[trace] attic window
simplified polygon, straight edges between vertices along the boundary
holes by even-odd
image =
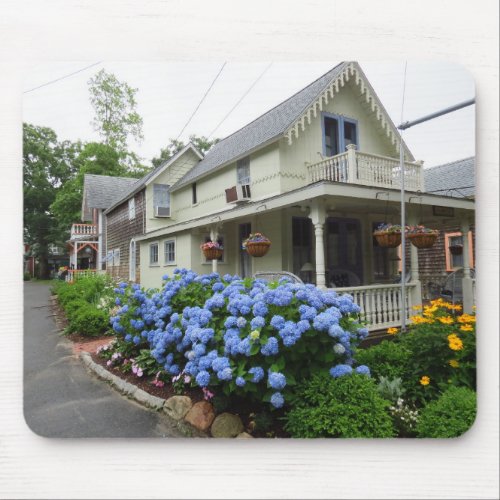
[[[338,115],[323,113],[323,152],[326,157],[334,156],[345,152],[348,145],[351,144],[359,145],[357,121],[353,119],[348,118]]]
[[[170,186],[165,184],[153,184],[153,202],[155,208],[161,207],[162,208],[170,208],[170,189],[169,191]]]
[[[136,215],[135,206],[135,199],[133,196],[132,198],[128,200],[128,214],[129,220],[130,220],[134,219]]]

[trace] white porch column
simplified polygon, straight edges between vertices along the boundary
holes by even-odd
[[[415,287],[412,287],[410,293],[411,304],[415,306],[420,306],[422,302],[421,282],[419,278],[419,271],[418,248],[410,243],[410,262],[411,282],[415,283]],[[409,225],[417,225],[417,218],[415,214],[409,214],[408,221]]]
[[[210,238],[212,242],[218,241],[217,240],[218,236],[217,227],[215,226],[216,227],[211,227],[210,232]],[[212,272],[217,274],[218,270],[218,260],[213,258],[212,263]]]
[[[325,260],[324,237],[324,227],[326,216],[326,211],[324,201],[316,199],[312,201],[310,217],[314,226],[315,236],[315,254],[316,276],[316,286],[320,288],[326,288],[325,271]]]
[[[102,210],[98,210],[98,229],[97,227],[98,235],[98,243],[97,260],[96,267],[98,271],[102,270],[102,245],[103,241],[102,228],[103,216],[103,212]]]
[[[350,144],[346,146],[348,158],[348,177],[347,181],[350,183],[357,183],[357,173],[356,150],[356,144]]]
[[[463,312],[466,313],[471,314],[473,310],[474,297],[473,296],[473,285],[470,270],[469,258],[470,260],[468,234],[470,225],[468,220],[462,220],[461,226],[463,249],[463,274],[462,283],[463,305]]]

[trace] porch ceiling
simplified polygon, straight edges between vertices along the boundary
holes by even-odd
[[[383,214],[387,213],[395,218],[399,213],[400,191],[395,189],[382,189],[374,187],[330,182],[319,182],[293,191],[260,200],[256,200],[224,210],[213,213],[205,216],[171,225],[148,233],[135,239],[138,241],[151,239],[189,229],[214,224],[220,224],[264,212],[273,211],[292,206],[302,206],[307,207],[313,199],[323,199],[327,208],[331,205],[336,212],[365,213],[369,212]],[[474,201],[423,193],[406,192],[405,196],[408,212],[412,211],[419,218],[419,222],[449,224],[454,221],[459,221],[465,217],[472,219],[475,208]],[[432,206],[454,208],[454,216],[433,216]]]

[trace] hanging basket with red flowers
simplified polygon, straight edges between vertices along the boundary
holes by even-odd
[[[261,257],[265,255],[268,251],[271,245],[271,241],[265,236],[261,233],[257,232],[249,235],[242,243],[242,248],[247,251],[248,254],[254,257]]]
[[[422,249],[429,248],[433,246],[436,241],[439,234],[438,230],[431,229],[421,225],[415,226],[407,226],[407,236],[411,243],[416,247]]]
[[[216,260],[222,257],[223,251],[223,246],[217,242],[209,241],[201,245],[201,248],[205,257],[210,260]]]

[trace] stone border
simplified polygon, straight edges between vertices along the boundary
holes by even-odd
[[[173,396],[167,399],[151,395],[145,391],[113,374],[100,365],[94,362],[89,352],[81,351],[79,356],[86,368],[99,378],[108,382],[118,392],[144,406],[156,411],[163,411],[164,416],[186,437],[221,437],[246,439],[254,437],[244,431],[243,425],[239,416],[225,413],[216,416],[212,405],[205,400],[194,404],[188,396]]]

